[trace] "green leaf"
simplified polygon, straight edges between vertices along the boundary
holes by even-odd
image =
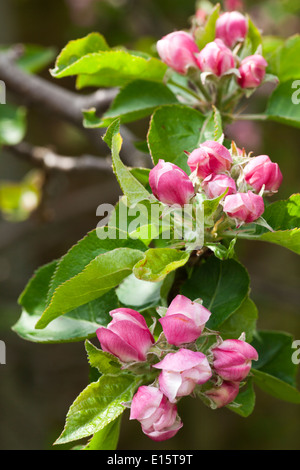
[[[300,128],[300,94],[299,90],[300,86],[300,80],[296,81],[296,85],[298,81],[299,82],[296,88],[294,84],[295,80],[290,80],[280,84],[274,91],[269,99],[266,111],[265,113],[268,117],[268,119],[274,121]],[[299,74],[300,77],[300,71]]]
[[[6,104],[2,104],[0,107],[0,144],[7,145],[15,145],[22,141],[25,135],[27,127],[26,122],[26,109],[22,107],[17,107],[10,105]]]
[[[116,293],[120,302],[127,307],[131,308],[140,312],[151,307],[158,305],[160,301],[160,293],[163,282],[156,282],[154,283],[145,281],[138,279],[132,274],[125,279],[116,290]],[[138,291],[139,295],[136,295]]]
[[[70,249],[61,259],[53,275],[47,298],[47,304],[48,306],[55,291],[58,287],[79,274],[94,260],[99,256],[117,248],[130,248],[145,251],[146,247],[140,241],[130,239],[128,234],[124,231],[107,227],[102,227],[88,233],[86,236]]]
[[[253,386],[253,381],[251,377],[248,381],[246,386],[241,389],[238,395],[234,401],[234,404],[241,405],[237,407],[233,405],[227,405],[228,409],[243,417],[247,417],[250,416],[254,409],[255,405],[255,394]]]
[[[41,318],[36,325],[36,328],[44,328],[54,319],[69,312],[78,307],[94,300],[102,296],[120,283],[126,277],[131,273],[134,266],[143,256],[143,251],[126,248],[115,248],[117,249],[101,254],[94,259],[86,266],[84,270],[61,285],[56,289],[48,306],[44,312]]]
[[[122,138],[120,134],[115,134],[112,138],[112,153],[113,169],[122,190],[124,194],[127,198],[129,205],[133,205],[143,200],[147,200],[149,198],[150,194],[141,183],[137,180],[126,166],[122,162],[119,155],[121,149],[122,143]]]
[[[254,378],[255,384],[259,386],[263,391],[276,398],[285,401],[296,404],[300,404],[300,393],[298,390],[287,383],[271,375],[261,371],[252,369],[252,371]]]
[[[245,333],[246,339],[247,342],[251,342],[254,334],[256,330],[256,324],[258,316],[258,312],[256,307],[253,301],[248,297],[243,301],[243,302],[239,308],[223,323],[219,326],[219,330],[221,335],[223,339],[238,339],[242,333]]]
[[[277,52],[277,56],[273,63],[275,67],[271,72],[276,74],[282,83],[283,82],[298,78],[300,78],[299,56],[300,52],[300,35],[294,35],[286,40],[283,46],[279,48]]]
[[[116,450],[118,443],[120,431],[121,421],[121,416],[120,416],[110,423],[101,430],[96,433],[87,445],[83,450]]]
[[[187,164],[187,157],[183,151],[191,152],[198,147],[202,128],[206,117],[199,112],[186,106],[178,105],[170,105],[158,109],[154,114],[151,120],[148,136],[148,144],[154,164],[158,163],[160,158],[175,164],[180,167],[189,174],[190,170]]]
[[[256,232],[253,234],[241,233],[236,236],[252,240],[256,240],[265,241],[279,245],[291,250],[300,255],[300,194],[294,194],[289,199],[282,201],[278,201],[268,206],[264,212],[263,216],[266,221],[274,231],[272,232],[261,226],[256,226]]]
[[[107,127],[116,118],[120,118],[122,123],[126,123],[138,120],[150,115],[151,115],[156,108],[165,105],[178,103],[177,99],[170,89],[161,83],[143,80],[135,80],[124,87],[117,96],[107,112],[103,114],[100,127]]]
[[[23,293],[20,297],[19,302],[23,308],[21,316],[16,324],[11,328],[21,337],[26,340],[42,343],[54,343],[80,341],[95,336],[97,328],[101,325],[105,327],[111,319],[108,312],[120,306],[114,290],[112,290],[100,298],[94,301],[80,307],[55,320],[43,330],[34,329],[36,324],[46,307],[46,301],[49,288],[50,282],[57,268],[58,262],[54,261],[38,270],[30,281]]]
[[[99,380],[90,384],[78,397],[72,405],[67,415],[66,424],[62,434],[54,444],[63,444],[92,435],[103,429],[122,414],[125,408],[123,403],[130,401],[134,393],[140,382],[140,377],[127,374],[122,374],[117,377],[108,375],[101,376]]]
[[[85,346],[88,356],[88,360],[91,367],[96,368],[101,374],[108,375],[117,375],[121,373],[121,365],[116,357],[109,353],[101,350],[97,348],[90,342],[86,340]]]
[[[208,140],[217,140],[221,137],[223,133],[222,124],[222,118],[220,113],[217,108],[213,107],[213,109],[205,120],[201,130],[201,132],[199,140],[198,145]]]
[[[249,291],[249,277],[247,272],[243,266],[233,259],[221,261],[214,257],[210,257],[206,262],[195,268],[190,277],[182,286],[181,293],[191,299],[201,298],[205,307],[212,312],[207,327],[211,329],[217,329],[240,307],[247,296]]]
[[[247,38],[249,41],[251,45],[251,54],[255,54],[258,48],[262,43],[262,38],[260,32],[256,26],[254,24],[250,18],[248,18],[248,31]]]
[[[207,43],[214,41],[215,37],[216,29],[216,22],[219,17],[220,11],[220,4],[217,4],[211,13],[206,23],[204,28],[197,31],[196,38],[196,42],[200,50],[204,48]]]
[[[99,33],[93,33],[84,38],[72,41],[62,50],[56,62],[55,68],[51,70],[51,74],[56,78],[60,78],[75,75],[79,75],[77,82],[77,87],[82,88],[86,86],[102,86],[106,87],[123,86],[129,82],[136,79],[143,80],[151,80],[161,82],[168,67],[161,60],[144,55],[138,54],[133,51],[115,50],[110,49],[105,40]]]
[[[81,59],[87,55],[100,52],[101,51],[107,51],[110,49],[105,39],[101,34],[97,33],[91,33],[85,37],[78,39],[70,41],[66,46],[61,52],[58,57],[56,61],[55,68],[51,70],[51,74],[56,77],[60,76],[62,74],[68,74],[69,68],[75,65]]]
[[[253,364],[252,372],[254,377],[254,381],[262,390],[279,399],[294,403],[300,404],[300,393],[296,388],[296,383],[297,365],[293,363],[292,358],[293,350],[292,345],[293,341],[293,337],[286,333],[270,331],[259,331],[252,343],[253,347],[258,351],[259,360]]]
[[[187,263],[189,257],[189,253],[170,248],[156,248],[154,249],[149,249],[144,255],[144,259],[140,260],[134,267],[133,272],[137,278],[145,281],[156,282],[162,281],[170,272],[177,269]]]

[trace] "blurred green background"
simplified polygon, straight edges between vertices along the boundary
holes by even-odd
[[[41,345],[25,342],[10,330],[20,315],[17,298],[36,268],[62,255],[77,241],[97,225],[96,208],[100,203],[117,201],[120,191],[114,176],[90,172],[83,175],[54,173],[48,181],[43,214],[35,214],[28,220],[21,222],[9,222],[0,213],[0,339],[5,341],[7,350],[7,365],[0,365],[0,449],[52,449],[52,443],[62,430],[67,409],[87,383],[89,373],[83,344]],[[103,33],[111,46],[121,44],[137,49],[148,50],[158,38],[176,29],[186,28],[195,8],[195,0],[15,0],[1,0],[0,5],[0,45],[28,43],[57,48],[57,53],[69,40],[81,37],[94,30]],[[191,397],[181,401],[178,407],[185,426],[172,440],[159,444],[153,442],[142,434],[139,423],[129,421],[127,411],[123,420],[119,449],[300,449],[300,407],[275,400],[258,390],[255,412],[246,420],[226,410],[212,411]],[[259,310],[259,329],[283,330],[291,333],[300,340],[299,289],[300,265],[298,256],[282,248],[258,242],[239,242],[237,254],[250,272],[253,299]],[[254,124],[245,122],[230,126],[227,131],[228,136],[236,139],[240,147],[244,146],[256,154],[267,154],[280,165],[284,178],[283,184],[276,198],[282,199],[299,190],[300,159],[299,150],[299,130],[273,123]],[[76,155],[95,151],[78,130],[39,109],[29,111],[26,139],[33,144],[54,147],[59,154]],[[300,31],[300,5],[298,0],[270,1],[247,1],[247,10],[263,33],[286,37]],[[6,151],[0,151],[0,180],[20,181],[31,168]],[[257,93],[248,112],[257,112],[266,100],[268,90],[266,86]],[[148,123],[144,121],[130,126],[138,136],[143,138]],[[60,85],[73,90],[74,80],[55,81]],[[47,69],[41,75],[48,80],[54,82]],[[9,95],[7,101],[18,104],[16,97]]]

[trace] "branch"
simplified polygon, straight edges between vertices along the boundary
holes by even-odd
[[[48,148],[32,146],[30,143],[22,142],[14,146],[7,146],[6,149],[13,152],[17,156],[28,162],[32,163],[35,166],[44,168],[48,170],[71,171],[97,171],[112,172],[112,167],[110,157],[105,158],[97,157],[90,155],[83,155],[79,157],[62,156],[57,154]]]
[[[88,95],[81,95],[62,88],[40,77],[28,74],[15,64],[15,60],[19,56],[22,50],[20,47],[4,53],[0,53],[0,79],[4,81],[8,89],[22,98],[27,106],[36,106],[44,112],[47,113],[51,112],[56,116],[76,126],[87,135],[97,149],[103,151],[104,145],[101,138],[106,129],[84,129],[82,110],[94,107],[99,116],[107,109],[117,93],[117,89],[100,89],[93,93]],[[137,150],[133,144],[135,139],[132,133],[126,128],[122,127],[121,131],[124,138],[122,151],[123,157],[126,163],[131,166],[140,166],[142,161],[146,159],[142,153]]]

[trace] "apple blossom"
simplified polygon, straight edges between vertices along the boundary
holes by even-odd
[[[195,194],[193,184],[186,173],[179,167],[169,162],[160,159],[157,165],[150,171],[149,178],[149,183],[154,195],[157,199],[165,204],[171,205],[176,204],[183,206],[188,203]]]
[[[197,352],[182,348],[177,352],[167,354],[162,361],[152,367],[163,370],[162,371],[159,376],[159,385],[160,389],[168,398],[172,403],[175,402],[178,397],[186,396],[192,393],[197,383],[198,384],[203,384],[211,378],[212,372],[206,356],[202,352]]]
[[[140,422],[144,433],[154,441],[163,441],[172,438],[179,430],[183,425],[177,413],[177,407],[168,400],[158,388],[151,386],[141,386],[133,398],[131,405],[130,420],[136,419]]]
[[[259,86],[262,82],[265,76],[266,71],[267,63],[263,56],[257,54],[249,56],[242,60],[239,69],[240,74],[240,78],[238,78],[238,84],[243,88],[255,88]]]
[[[209,72],[217,76],[221,76],[229,70],[235,67],[235,63],[234,56],[229,48],[224,44],[222,40],[216,38],[216,40],[207,44],[196,57],[197,57],[197,62],[202,72]]]
[[[232,162],[232,158],[230,153],[228,149],[221,144],[215,141],[206,141],[200,145],[200,147],[192,151],[189,155],[188,160],[188,164],[192,172],[196,171],[198,177],[203,179],[212,174],[221,173],[225,171],[230,169]]]
[[[234,194],[236,191],[236,184],[234,179],[224,174],[220,174],[216,175],[211,174],[203,180],[202,185],[203,190],[204,189],[205,193],[209,199],[216,198],[220,196],[228,189],[227,195]]]
[[[106,327],[101,327],[97,329],[96,333],[103,350],[112,354],[119,358],[122,362],[145,361],[146,359],[146,354],[151,346],[154,344],[154,339],[149,329],[143,316],[137,311],[127,308],[120,308],[109,312],[113,319]]]
[[[233,402],[239,392],[239,382],[233,382],[223,381],[220,386],[216,386],[212,388],[205,392],[205,394],[214,404],[216,408],[220,408],[225,406]]]
[[[164,317],[159,320],[161,324],[168,343],[177,346],[195,341],[202,333],[203,329],[211,314],[207,309],[197,302],[194,302],[182,295],[177,295],[171,303]]]
[[[262,215],[264,211],[264,203],[263,198],[259,195],[254,194],[251,190],[246,193],[240,193],[240,192],[225,197],[223,207],[224,212],[230,217],[236,219],[241,222],[247,223],[251,223],[258,219]]]
[[[226,381],[239,382],[245,379],[249,373],[252,365],[252,360],[258,360],[258,354],[254,347],[244,341],[236,339],[229,339],[224,341],[218,346],[212,349],[214,359],[213,364],[214,369],[217,374]]]
[[[222,40],[226,46],[231,48],[238,42],[244,41],[247,34],[248,28],[248,23],[244,15],[237,11],[233,11],[224,13],[219,17],[216,23],[216,37]]]
[[[181,74],[186,74],[189,67],[198,67],[195,54],[199,53],[199,49],[191,35],[184,31],[176,31],[165,36],[157,42],[157,50],[160,57],[167,65]]]
[[[245,180],[248,184],[254,188],[256,192],[260,192],[263,186],[265,186],[265,191],[276,192],[281,184],[283,178],[281,172],[277,163],[273,163],[270,158],[266,155],[261,155],[250,159],[249,163],[245,166],[244,170],[244,174]]]

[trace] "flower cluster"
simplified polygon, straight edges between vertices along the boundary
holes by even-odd
[[[176,31],[167,35],[157,42],[157,50],[160,57],[168,66],[180,74],[187,74],[190,69],[199,70],[207,76],[211,75],[219,77],[230,74],[235,74],[237,78],[237,84],[243,89],[253,89],[258,87],[263,82],[266,72],[267,63],[261,54],[257,53],[247,56],[242,59],[238,56],[235,47],[239,44],[243,44],[247,36],[249,27],[247,18],[241,13],[237,11],[231,11],[221,14],[216,23],[216,32],[214,41],[210,42],[200,51],[194,35],[184,31]]]
[[[205,337],[205,326],[211,315],[210,311],[197,301],[193,301],[182,295],[177,295],[159,321],[163,330],[156,343],[141,313],[123,307],[110,312],[114,320],[106,327],[100,327],[96,332],[103,350],[116,356],[123,364],[124,368],[135,372],[135,366],[144,364],[144,377],[148,376],[152,383],[140,386],[131,402],[130,418],[139,421],[145,434],[155,441],[162,441],[173,437],[183,425],[177,411],[177,401],[183,397],[195,393],[213,408],[220,408],[234,401],[239,392],[240,384],[249,374],[252,360],[259,359],[256,350],[242,339],[231,339],[223,341],[216,332],[208,332],[216,335],[215,344],[202,352],[197,340]]]
[[[257,220],[264,212],[264,195],[271,195],[277,191],[282,181],[282,174],[277,163],[273,163],[267,154],[254,157],[246,155],[245,151],[238,150],[233,142],[230,151],[218,141],[206,141],[188,155],[187,163],[191,171],[190,177],[175,165],[161,160],[150,172],[149,183],[156,198],[165,204],[177,204],[181,206],[190,202],[197,192],[203,194],[205,198],[213,199],[224,196],[221,201],[224,213],[239,226],[245,223],[251,223]]]

